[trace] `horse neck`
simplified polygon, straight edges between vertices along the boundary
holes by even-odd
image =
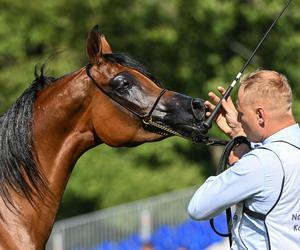
[[[38,164],[41,168],[49,183],[49,187],[54,194],[62,194],[69,176],[78,158],[88,149],[96,145],[90,115],[90,103],[93,96],[94,89],[91,85],[91,81],[85,73],[84,68],[59,80],[39,93],[34,108],[34,121],[33,134],[35,143],[34,147],[36,152]]]
[[[68,180],[74,165],[79,157],[86,151],[96,145],[90,118],[90,103],[93,96],[94,89],[83,68],[74,73],[64,77],[58,80],[39,92],[34,107],[33,138],[37,164],[41,170],[47,181],[50,193],[49,197],[45,197],[46,203],[42,201],[37,205],[38,211],[31,210],[31,220],[37,222],[36,228],[33,233],[41,234],[46,236],[39,241],[44,244],[51,230],[64,191]]]

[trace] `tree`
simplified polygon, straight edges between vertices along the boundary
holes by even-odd
[[[85,65],[87,61],[85,50],[85,39],[90,28],[98,24],[115,51],[128,53],[141,62],[170,89],[206,99],[207,93],[218,85],[228,86],[275,17],[283,7],[284,1],[280,0],[263,1],[259,0],[246,1],[242,0],[178,0],[160,1],[156,0],[132,1],[113,0],[85,1],[74,0],[48,1],[34,0],[27,2],[16,0],[2,0],[0,18],[0,113],[4,112],[33,79],[33,72],[35,64],[47,63],[48,74],[58,77]],[[68,208],[75,202],[83,205],[77,213],[105,207],[186,186],[197,184],[206,176],[213,173],[211,149],[205,146],[175,138],[153,144],[147,144],[134,149],[111,149],[105,146],[101,146],[86,154],[78,163],[71,178],[63,203],[60,218],[70,215]],[[297,68],[299,63],[300,53],[299,17],[300,3],[294,0],[254,58],[246,72],[254,71],[257,67],[272,68],[286,74],[290,80],[295,96],[300,95],[300,72]],[[299,101],[295,99],[294,109],[298,120],[300,114]],[[209,133],[215,136],[220,136],[214,127]]]

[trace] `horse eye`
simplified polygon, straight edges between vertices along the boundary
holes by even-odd
[[[125,76],[127,75],[119,74],[121,75],[117,75],[112,81],[112,85],[111,85],[113,89],[123,89],[128,88],[131,84],[132,81],[127,77]]]
[[[128,86],[130,82],[126,79],[123,79],[122,86],[123,84],[123,88],[124,87]]]

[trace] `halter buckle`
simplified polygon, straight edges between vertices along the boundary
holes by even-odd
[[[152,117],[151,116],[147,116],[143,118],[142,121],[145,125],[150,125],[152,122]]]

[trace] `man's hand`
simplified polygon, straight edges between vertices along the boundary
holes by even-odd
[[[230,97],[228,97],[227,100],[223,100],[222,103],[222,108],[216,118],[216,122],[221,131],[222,131],[231,138],[233,138],[237,136],[245,136],[245,133],[242,127],[240,122],[238,120],[238,112],[235,107]],[[211,92],[209,92],[208,96],[209,96],[214,104],[213,105],[210,101],[206,101],[205,104],[208,108],[210,112],[206,112],[206,116],[210,116],[212,111],[215,109],[215,104],[217,104],[220,100],[220,99],[215,93]],[[218,87],[218,90],[223,96],[226,90],[222,87]]]

